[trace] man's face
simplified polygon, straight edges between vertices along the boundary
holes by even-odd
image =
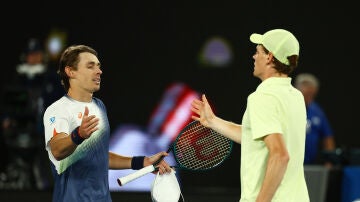
[[[31,52],[26,55],[26,63],[30,65],[33,65],[42,64],[43,62],[44,55],[42,51],[33,51],[35,52]]]
[[[268,58],[269,56],[265,51],[262,45],[257,45],[256,47],[256,51],[254,55],[253,54],[254,64],[254,69],[253,74],[255,77],[262,78],[266,70],[266,67],[268,63]]]
[[[308,82],[303,82],[298,88],[302,93],[304,97],[306,105],[307,104],[308,104],[314,100],[316,95],[318,91],[318,88],[314,85]]]
[[[77,68],[77,70],[73,71],[74,73],[71,86],[74,87],[78,88],[80,90],[92,93],[98,91],[100,88],[102,70],[100,68],[101,66],[99,61],[97,57],[94,55],[90,53],[86,52],[79,54],[79,60],[80,58]]]

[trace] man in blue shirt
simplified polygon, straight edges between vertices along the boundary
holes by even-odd
[[[306,73],[298,74],[295,80],[295,86],[303,93],[305,101],[306,106],[307,118],[307,123],[305,151],[305,155],[304,164],[315,164],[319,163],[319,155],[321,150],[328,152],[335,150],[335,143],[332,129],[328,120],[325,113],[318,103],[314,100],[318,92],[319,88],[319,82],[317,78],[312,74]],[[329,162],[326,162],[327,165]]]

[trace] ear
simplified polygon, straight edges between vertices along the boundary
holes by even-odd
[[[270,52],[268,54],[268,62],[271,63],[269,62],[274,62],[274,58],[275,59],[273,54]]]
[[[66,66],[65,69],[65,73],[66,73],[68,77],[72,77],[73,76],[73,72],[71,67],[70,66]]]

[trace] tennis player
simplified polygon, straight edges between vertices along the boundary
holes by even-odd
[[[47,108],[44,115],[43,120],[45,128],[45,141],[54,176],[54,180],[53,201],[59,202],[80,201],[104,201],[108,202],[112,201],[109,189],[108,174],[108,169],[139,169],[145,166],[153,164],[157,160],[163,155],[169,155],[164,151],[160,152],[150,157],[138,156],[132,157],[124,156],[109,152],[109,144],[110,128],[105,105],[99,98],[93,97],[93,93],[100,89],[102,69],[95,50],[90,47],[83,45],[75,45],[67,48],[62,54],[60,59],[58,72],[61,78],[66,94]],[[158,165],[160,174],[166,173],[172,171],[166,161],[162,160]]]
[[[192,103],[192,111],[196,113],[193,119],[198,120],[205,126],[213,129],[241,145],[241,193],[240,202],[300,202],[309,202],[309,197],[303,168],[306,130],[306,112],[304,98],[301,92],[292,86],[290,75],[298,64],[299,50],[299,43],[293,34],[283,29],[275,29],[262,34],[253,33],[250,37],[250,41],[256,44],[256,51],[253,56],[254,62],[254,68],[253,75],[262,81],[255,91],[248,96],[246,109],[240,125],[223,119],[215,115],[204,94],[201,99],[195,99]]]

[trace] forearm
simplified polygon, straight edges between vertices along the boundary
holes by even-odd
[[[214,130],[218,132],[228,138],[240,144],[241,143],[242,127],[240,124],[232,123],[234,122],[227,121],[218,117],[215,117],[210,124],[210,127]]]
[[[130,169],[131,167],[131,165],[132,157],[123,156],[116,154],[112,152],[109,152],[109,169]]]
[[[283,155],[279,153],[274,153],[276,154],[270,154],[268,159],[266,171],[265,175],[261,189],[257,198],[257,202],[269,202],[271,201],[283,178],[288,164],[289,159],[287,155]]]
[[[331,151],[336,149],[334,148],[336,148],[334,139],[331,135],[330,137],[326,137],[323,142],[324,149],[328,151]]]
[[[77,146],[78,145],[74,144],[70,136],[64,133],[60,133],[56,135],[50,140],[50,143],[51,151],[56,160],[61,160],[67,157],[72,154],[75,150]]]

